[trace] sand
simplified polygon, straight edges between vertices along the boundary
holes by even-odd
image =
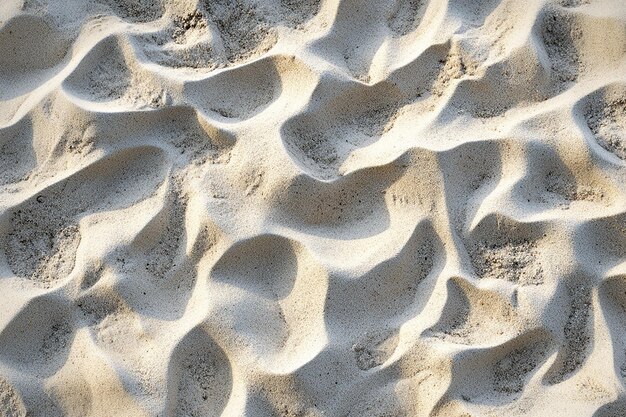
[[[0,0],[0,417],[29,416],[277,416],[310,417],[626,416],[626,2],[616,0]]]

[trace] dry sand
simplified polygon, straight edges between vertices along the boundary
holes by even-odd
[[[0,416],[211,416],[388,417],[411,416],[626,416],[626,2],[616,0],[0,0]]]

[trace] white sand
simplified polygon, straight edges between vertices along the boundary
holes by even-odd
[[[617,0],[0,0],[0,416],[332,416],[345,417],[454,416],[626,416],[626,1]]]

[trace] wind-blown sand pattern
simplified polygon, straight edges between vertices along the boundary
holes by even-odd
[[[289,416],[309,417],[626,416],[626,2],[611,0],[1,0],[0,13],[0,416]]]

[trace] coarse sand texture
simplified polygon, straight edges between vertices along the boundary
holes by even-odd
[[[0,417],[519,417],[523,416],[626,417],[626,0],[0,0]]]

